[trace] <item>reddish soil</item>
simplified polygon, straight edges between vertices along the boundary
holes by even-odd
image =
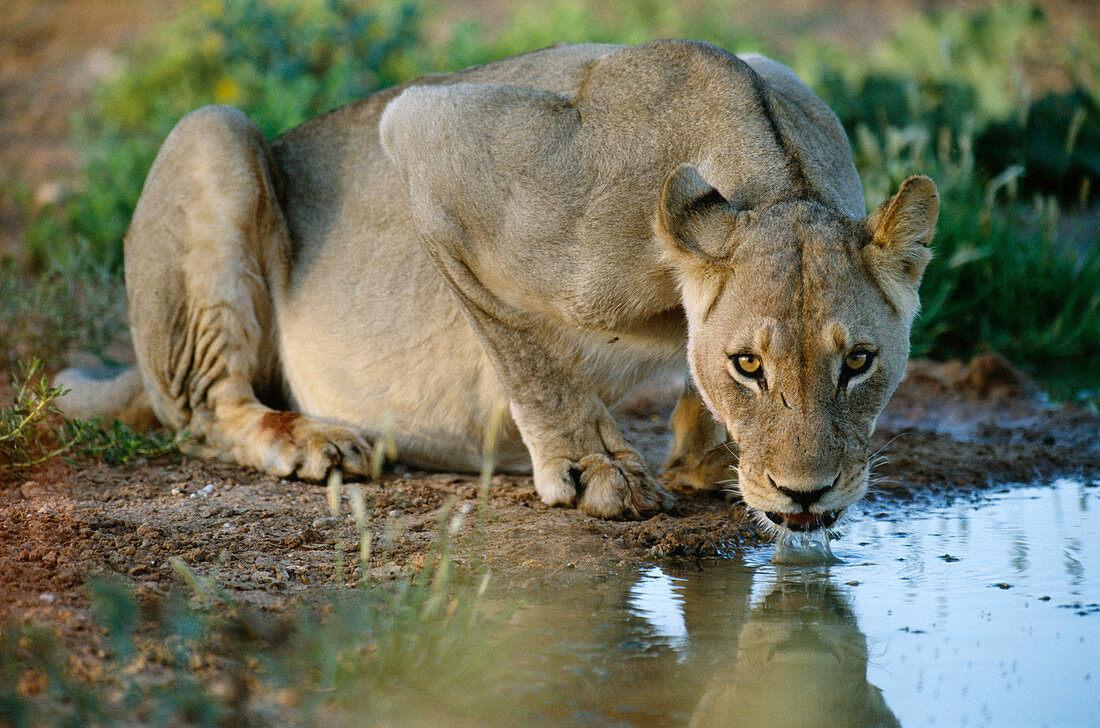
[[[115,573],[130,577],[139,593],[152,598],[182,584],[167,560],[175,555],[200,572],[217,571],[219,584],[234,596],[262,608],[280,609],[335,581],[335,526],[339,525],[350,579],[355,577],[357,534],[347,501],[338,522],[329,516],[324,487],[262,474],[241,467],[172,455],[135,465],[112,467],[101,461],[54,462],[30,471],[9,470],[0,480],[0,620],[32,618],[78,627],[86,621],[86,580],[92,574]],[[488,492],[489,514],[483,536],[478,536],[478,482],[476,476],[408,472],[400,467],[377,482],[363,483],[373,536],[372,577],[383,579],[417,571],[438,539],[437,523],[451,500],[463,523],[457,530],[459,563],[476,558],[507,581],[550,569],[589,574],[615,564],[643,562],[666,556],[714,556],[764,542],[742,505],[730,496],[680,494],[672,511],[638,522],[605,522],[540,503],[529,477],[496,476]],[[1013,482],[1040,482],[1059,476],[1100,478],[1100,417],[1075,407],[1047,405],[1028,380],[1002,361],[988,356],[968,365],[917,362],[884,415],[875,438],[890,460],[877,470],[869,510],[897,509],[913,499],[942,498]],[[676,396],[671,388],[642,394],[618,409],[618,418],[650,463],[659,463],[669,443],[666,423]]]

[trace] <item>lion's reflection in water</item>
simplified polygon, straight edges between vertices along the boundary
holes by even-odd
[[[868,647],[843,587],[833,583],[826,568],[760,568],[735,560],[672,565],[558,585],[550,581],[515,592],[488,610],[509,616],[499,625],[504,642],[475,684],[460,683],[457,695],[437,693],[429,703],[417,699],[394,725],[419,726],[440,725],[441,715],[449,726],[520,728],[553,725],[608,728],[753,728],[860,728],[900,726],[878,688],[867,681]]]
[[[858,628],[853,612],[843,596],[824,577],[806,580],[783,579],[783,575],[767,594],[753,609],[738,638],[735,663],[729,671],[713,676],[691,720],[692,727],[739,726],[836,727],[893,726],[901,725],[884,702],[881,691],[867,680],[868,642]]]
[[[704,570],[663,570],[654,568],[644,573],[630,591],[630,607],[679,654],[678,663],[699,662],[712,671],[689,720],[692,728],[749,728],[754,726],[821,727],[900,726],[883,698],[881,691],[867,680],[868,644],[844,595],[830,581],[827,570],[780,569],[774,574],[755,574],[754,597],[749,596],[747,613],[727,612],[729,620],[724,626],[715,624],[713,577]],[[693,632],[707,635],[708,645],[693,644]],[[713,640],[720,631],[724,639]]]

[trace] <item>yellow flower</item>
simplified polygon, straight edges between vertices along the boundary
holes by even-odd
[[[229,104],[234,102],[240,98],[241,94],[241,87],[236,81],[228,77],[222,76],[215,85],[213,94],[215,102],[221,104]]]
[[[225,7],[222,0],[206,0],[201,7],[201,12],[206,16],[212,19],[216,19],[220,18],[224,15]]]

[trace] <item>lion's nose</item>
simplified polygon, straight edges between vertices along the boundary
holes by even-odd
[[[803,490],[798,490],[780,486],[769,476],[769,481],[779,492],[788,497],[806,511],[823,496],[834,488],[836,481],[822,487]]]
[[[832,489],[831,485],[816,490],[808,491],[798,491],[776,486],[777,489],[805,510],[809,510],[810,506],[819,500],[824,494]]]

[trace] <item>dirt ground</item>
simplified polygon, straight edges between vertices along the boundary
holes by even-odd
[[[271,476],[235,466],[172,455],[129,466],[113,467],[101,461],[54,462],[30,471],[9,471],[0,477],[0,623],[12,618],[51,623],[73,636],[88,628],[86,581],[93,574],[116,573],[130,578],[141,597],[156,599],[183,584],[167,560],[176,555],[201,574],[217,572],[217,582],[238,600],[277,612],[336,582],[335,538],[339,529],[351,580],[356,577],[357,532],[347,501],[339,521],[329,517],[325,487]],[[418,571],[439,537],[438,523],[446,503],[455,499],[458,564],[477,558],[503,582],[522,582],[526,574],[557,570],[566,578],[670,556],[703,557],[734,553],[766,541],[733,496],[679,494],[673,510],[639,522],[597,521],[570,509],[547,507],[538,500],[530,477],[495,476],[488,494],[489,515],[483,537],[477,536],[478,483],[477,476],[406,471],[399,467],[376,482],[361,483],[372,522],[371,577],[386,579]],[[965,365],[916,362],[881,420],[874,440],[890,460],[878,469],[864,510],[869,518],[920,499],[940,499],[1015,482],[1040,482],[1060,476],[1100,478],[1100,417],[1075,407],[1050,405],[1026,379],[1001,360],[987,356]],[[677,394],[674,387],[643,392],[618,408],[617,417],[649,462],[658,465],[670,442],[666,424]]]

